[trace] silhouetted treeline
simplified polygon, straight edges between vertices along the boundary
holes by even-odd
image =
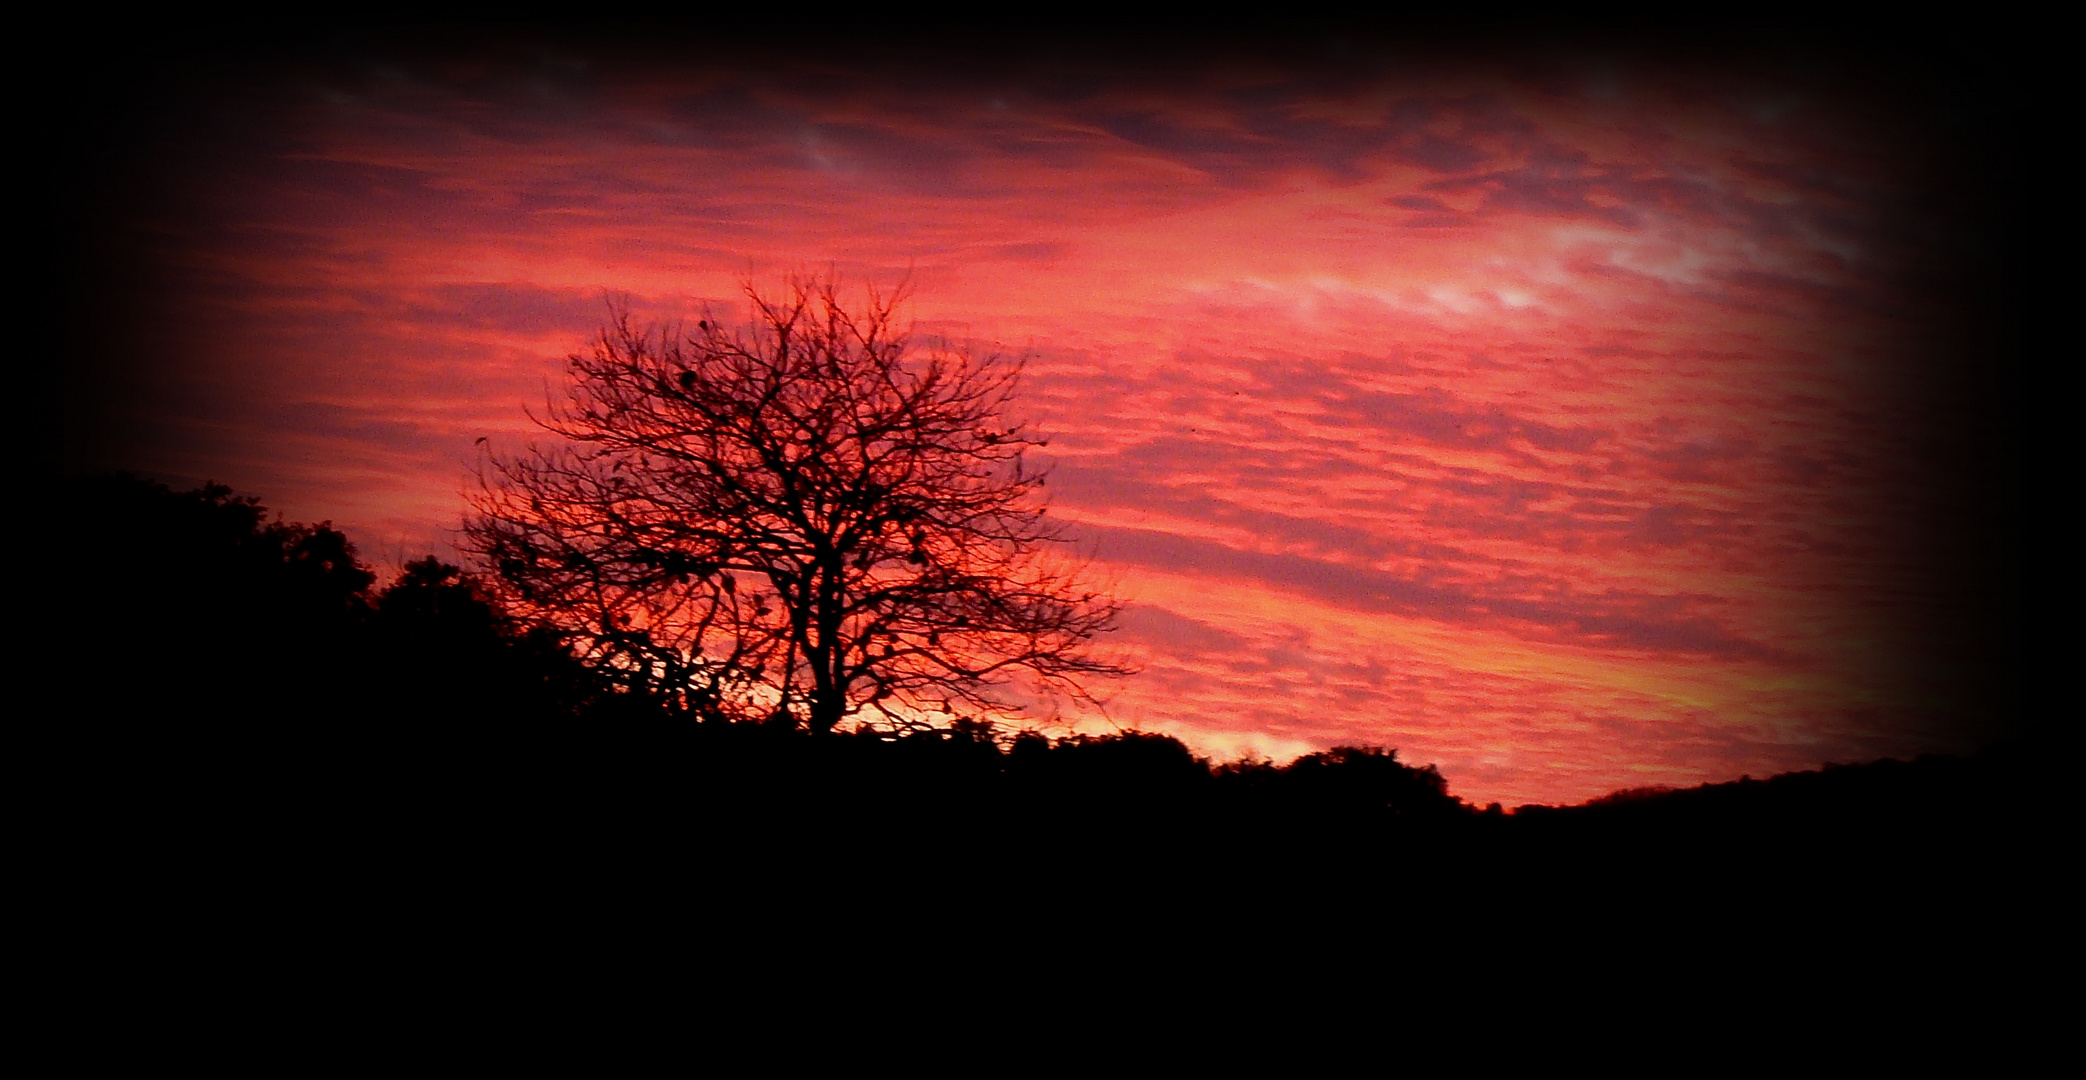
[[[101,823],[130,866],[188,881],[228,873],[271,875],[359,850],[403,856],[429,847],[465,813],[481,813],[494,784],[531,771],[545,756],[531,745],[589,706],[596,689],[587,673],[552,641],[512,631],[451,568],[423,559],[383,588],[337,529],[275,520],[256,500],[215,485],[184,493],[125,475],[58,482],[46,497],[49,568],[31,582],[31,610],[52,624],[31,646],[43,693],[33,712],[59,751],[52,761],[81,821]]]
[[[1578,807],[1474,808],[1454,796],[1440,773],[1381,749],[1345,747],[1278,763],[1210,763],[1172,737],[1144,732],[1053,739],[973,721],[901,736],[698,722],[597,680],[553,639],[510,626],[458,569],[427,557],[382,586],[336,529],[275,521],[259,503],[216,486],[186,493],[116,475],[73,482],[52,502],[63,534],[34,611],[56,615],[39,660],[47,695],[36,722],[64,730],[86,818],[99,820],[139,874],[189,882],[253,876],[357,889],[406,880],[428,889],[605,887],[784,899],[861,892],[876,883],[962,880],[1032,893],[1190,881],[1210,896],[1271,897],[1332,887],[1385,904],[1429,896],[1502,910],[1587,896],[1702,896],[1781,890],[1815,897],[1876,881],[1930,895],[2019,886],[2053,806],[2048,758],[2006,745],[1971,758],[1921,757],[1670,791],[1625,792]]]
[[[344,535],[329,526],[275,521],[256,500],[215,485],[187,493],[119,474],[68,484],[61,497],[63,534],[56,542],[60,635],[50,659],[72,674],[77,696],[66,707],[132,723],[156,716],[168,727],[254,728],[250,735],[343,723],[422,729],[569,714],[596,692],[585,672],[549,640],[511,632],[459,574],[431,558],[407,565],[401,578],[380,589]]]

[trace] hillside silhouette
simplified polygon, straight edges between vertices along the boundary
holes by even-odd
[[[38,662],[62,691],[45,707],[82,822],[137,880],[215,888],[313,889],[371,901],[407,884],[420,895],[477,898],[578,889],[733,898],[756,907],[935,887],[1058,898],[1191,889],[1210,903],[1270,905],[1335,895],[1479,918],[1526,919],[1532,909],[1618,911],[1625,899],[1808,904],[1892,922],[1994,911],[2044,894],[2055,806],[2051,755],[2015,743],[1970,756],[1875,762],[1674,790],[1628,790],[1575,807],[1475,808],[1455,796],[1439,772],[1381,748],[1341,747],[1285,762],[1209,762],[1169,735],[1138,731],[1054,738],[973,719],[904,734],[703,720],[670,697],[651,698],[591,672],[545,632],[518,630],[462,571],[428,556],[382,584],[331,524],[290,524],[220,485],[182,493],[132,476],[98,476],[62,485],[67,557],[81,568],[43,601],[61,620]]]

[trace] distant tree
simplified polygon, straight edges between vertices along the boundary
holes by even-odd
[[[1084,696],[1083,678],[1124,671],[1089,651],[1095,636],[1112,628],[1118,606],[1052,555],[1053,530],[1040,497],[1045,478],[1025,457],[1042,442],[1004,415],[1017,387],[1021,364],[960,349],[914,347],[893,316],[902,293],[844,306],[830,280],[811,280],[772,297],[746,287],[755,317],[738,333],[705,318],[691,335],[635,329],[620,310],[589,353],[570,357],[568,397],[537,422],[559,441],[489,461],[465,527],[466,543],[510,612],[565,634],[583,658],[639,693],[659,695],[706,716],[783,722],[821,733],[852,717],[881,727],[923,728],[958,710],[1009,716],[1025,704],[1008,686],[1024,677],[1030,690]]]
[[[478,583],[460,569],[431,555],[405,564],[399,577],[373,598],[372,641],[376,667],[370,673],[372,685],[384,687],[395,701],[391,711],[439,726],[456,726],[459,720],[510,728],[523,721],[570,716],[600,701],[602,687],[548,634],[512,626]]]
[[[116,628],[115,636],[64,635],[59,662],[87,665],[82,684],[117,711],[154,709],[207,692],[212,713],[246,715],[318,679],[310,673],[336,665],[356,637],[374,576],[358,562],[347,538],[328,524],[308,525],[274,519],[258,501],[216,483],[180,493],[138,477],[118,474],[72,479],[62,489],[68,529],[67,557],[82,569],[59,612],[82,625]],[[236,695],[205,673],[233,676],[254,692]]]
[[[54,493],[73,532],[66,549],[84,570],[67,583],[63,602],[37,606],[57,613],[65,630],[45,665],[78,687],[84,712],[149,726],[158,738],[229,741],[243,747],[282,746],[301,738],[328,739],[326,724],[361,733],[511,723],[517,716],[564,716],[601,697],[600,688],[559,647],[512,627],[461,570],[431,557],[407,564],[399,578],[381,591],[346,536],[329,524],[288,522],[251,497],[214,483],[186,492],[133,476],[113,474],[68,480]]]
[[[1470,808],[1448,792],[1447,783],[1434,765],[1416,767],[1399,762],[1396,750],[1374,747],[1343,746],[1300,757],[1283,770],[1285,785],[1291,789],[1291,798],[1301,803],[1317,803],[1332,810],[1353,813],[1385,811],[1407,820],[1463,816]]]

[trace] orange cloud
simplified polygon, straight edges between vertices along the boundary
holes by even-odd
[[[139,391],[119,464],[172,476],[229,480],[298,516],[333,519],[391,559],[447,548],[477,438],[528,439],[525,417],[618,295],[656,317],[735,316],[737,280],[831,266],[858,281],[913,280],[922,332],[973,338],[1031,358],[1024,408],[1055,437],[1057,511],[1134,600],[1121,640],[1146,673],[1109,690],[1111,717],[1177,732],[1214,752],[1287,753],[1344,742],[1385,743],[1442,766],[1458,793],[1478,801],[1571,801],[1630,784],[1690,782],[1961,744],[1979,705],[1917,670],[1935,572],[1904,535],[1927,518],[1912,446],[1924,402],[1895,373],[1922,364],[1933,299],[1914,287],[1927,260],[1900,148],[1831,97],[1784,107],[1770,80],[1717,71],[1518,81],[1472,68],[1327,81],[1280,67],[1155,85],[1130,79],[821,83],[808,72],[644,69],[618,76],[467,79],[436,66],[255,84],[267,120],[221,154],[166,166],[160,301],[183,312]]]

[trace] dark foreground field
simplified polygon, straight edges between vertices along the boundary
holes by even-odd
[[[78,482],[65,501],[69,572],[47,578],[38,603],[60,623],[37,673],[63,690],[29,715],[45,790],[36,830],[61,868],[53,892],[121,948],[180,967],[216,956],[260,967],[395,957],[406,940],[512,959],[549,931],[598,935],[604,947],[743,947],[782,925],[978,945],[1037,961],[1084,926],[1134,926],[1216,947],[1229,935],[1285,941],[1535,941],[1592,951],[1667,940],[1738,963],[1749,950],[1846,948],[2018,957],[2041,947],[2076,840],[2060,820],[2054,755],[2034,739],[1995,745],[1974,756],[1874,762],[1688,789],[1623,793],[1576,807],[1475,808],[1457,799],[1437,772],[1376,748],[1342,748],[1285,764],[1211,764],[1169,737],[1142,733],[1054,740],[973,723],[900,737],[705,722],[600,686],[549,642],[508,630],[454,570],[426,560],[383,590],[332,529],[271,523],[259,507],[220,490],[183,494],[127,478]]]

